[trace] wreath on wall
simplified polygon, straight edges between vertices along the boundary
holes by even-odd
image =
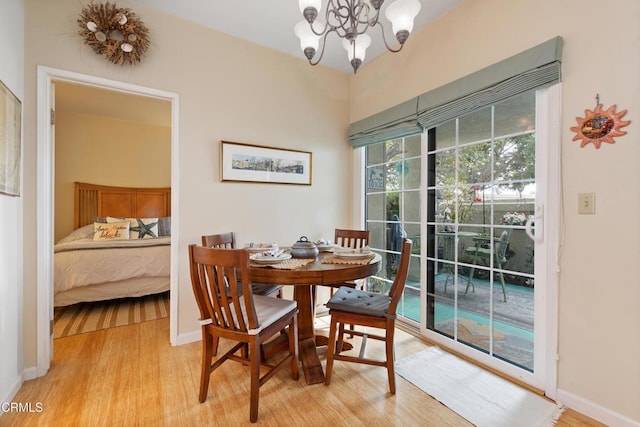
[[[121,65],[127,63],[133,65],[137,64],[148,48],[150,43],[148,29],[142,21],[130,8],[118,8],[115,3],[91,3],[82,10],[77,21],[80,27],[78,32],[84,39],[85,43],[92,48],[95,53],[103,56],[113,63]]]

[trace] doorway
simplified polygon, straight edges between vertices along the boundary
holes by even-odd
[[[50,123],[55,104],[55,95],[54,82],[60,82],[88,86],[108,91],[114,91],[135,96],[171,102],[171,182],[172,192],[171,201],[172,221],[176,223],[179,214],[177,205],[178,195],[178,116],[178,94],[106,79],[45,67],[38,67],[37,134],[37,165],[39,173],[37,181],[37,202],[39,207],[37,215],[37,226],[40,231],[37,237],[37,343],[38,347],[37,360],[37,376],[42,376],[48,371],[52,354],[53,342],[51,332],[51,327],[53,316],[53,256],[55,175],[54,150],[54,128]],[[178,257],[177,253],[178,227],[173,227],[171,245],[171,269],[170,292],[172,296],[170,306],[170,342],[175,345],[177,338],[177,297],[177,273]]]

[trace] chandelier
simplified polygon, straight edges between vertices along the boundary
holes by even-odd
[[[321,0],[299,0],[299,6],[305,20],[298,23],[294,28],[294,32],[300,40],[301,47],[306,57],[311,65],[317,65],[323,57],[327,35],[334,33],[343,39],[342,43],[355,74],[365,58],[365,52],[371,43],[371,37],[365,33],[371,27],[380,26],[384,43],[389,52],[400,52],[413,28],[413,22],[421,7],[419,0],[397,0],[388,6],[385,13],[386,17],[391,23],[393,32],[400,46],[396,48],[391,47],[386,39],[383,25],[379,18],[379,12],[385,0],[328,0],[325,16],[325,23],[321,23],[316,19],[321,8]],[[321,39],[322,46],[317,59],[313,60],[318,50]]]

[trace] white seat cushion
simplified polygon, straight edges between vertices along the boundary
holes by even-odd
[[[267,296],[255,295],[254,294],[253,299],[258,321],[260,325],[259,329],[249,330],[249,333],[254,334],[269,326],[284,316],[284,315],[297,308],[297,302],[285,299],[275,298]],[[244,305],[244,299],[242,299],[243,313],[245,312]]]

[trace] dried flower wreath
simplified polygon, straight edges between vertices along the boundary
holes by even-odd
[[[122,65],[126,63],[133,64],[140,62],[142,56],[150,45],[148,30],[144,24],[130,8],[118,8],[115,3],[106,3],[91,3],[82,10],[77,21],[80,27],[78,32],[84,39],[86,44],[92,48],[95,53],[103,56],[113,63]]]

